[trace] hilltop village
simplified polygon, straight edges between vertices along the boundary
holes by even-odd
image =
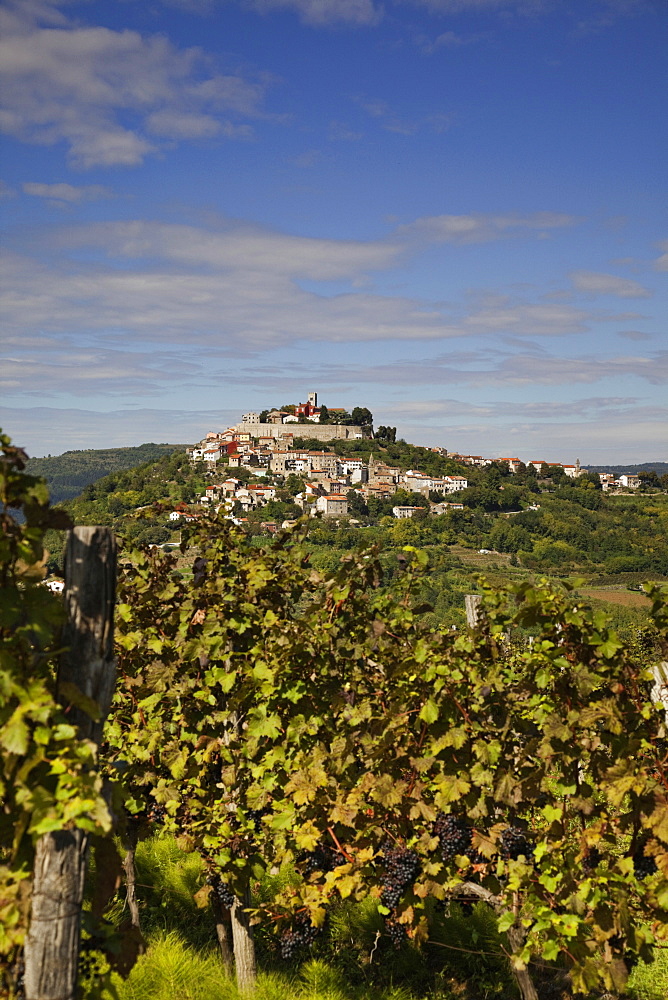
[[[399,519],[441,514],[450,509],[463,509],[456,495],[470,486],[466,474],[430,475],[418,469],[400,469],[370,455],[367,461],[312,445],[344,441],[394,442],[397,429],[381,426],[374,433],[372,412],[358,406],[349,413],[343,409],[319,406],[317,392],[310,392],[305,403],[291,404],[276,409],[245,413],[239,423],[223,431],[211,431],[187,452],[193,465],[203,464],[210,482],[202,496],[192,498],[191,504],[227,508],[229,517],[241,524],[247,515],[276,499],[286,482],[290,483],[293,502],[303,512],[330,518],[349,517],[373,499],[385,501],[397,494],[405,498],[410,493],[412,502],[392,505],[392,516]],[[516,457],[495,458],[449,452],[443,446],[428,449],[460,466],[480,469],[503,462],[512,475],[532,466],[539,475],[557,471],[574,480],[587,472],[579,463],[569,464],[532,460],[525,465]],[[626,475],[616,480],[610,473],[599,476],[604,490],[615,488],[635,489],[640,483],[638,476]],[[189,504],[181,503],[170,513],[170,521],[190,520],[198,516]]]

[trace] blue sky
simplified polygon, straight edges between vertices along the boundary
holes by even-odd
[[[3,255],[0,423],[32,455],[158,441],[190,442],[239,418],[242,411],[304,399],[312,389],[330,406],[364,405],[408,440],[464,453],[614,464],[667,459],[667,88],[668,14],[663,0],[252,0],[112,0],[108,2],[9,0],[0,12]]]

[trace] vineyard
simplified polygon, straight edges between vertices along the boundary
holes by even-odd
[[[395,549],[392,572],[374,547],[349,550],[330,568],[315,565],[306,526],[298,525],[259,545],[225,519],[205,516],[184,530],[178,552],[118,542],[110,529],[78,528],[68,534],[65,604],[44,586],[46,530],[68,528],[66,514],[50,507],[45,484],[25,472],[25,455],[2,437],[0,735],[3,810],[0,828],[0,985],[15,999],[206,997],[467,998],[659,997],[668,941],[668,731],[662,673],[668,638],[668,589],[658,584],[644,585],[653,626],[622,642],[602,611],[593,609],[570,585],[526,580],[504,587],[481,585],[477,622],[464,630],[433,624],[423,601],[428,556],[412,544]],[[44,885],[71,862],[78,873],[76,906],[54,904]],[[70,956],[70,981],[55,983],[56,948]],[[155,976],[172,961],[172,992],[158,993]]]

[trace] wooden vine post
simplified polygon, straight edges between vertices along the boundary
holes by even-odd
[[[116,544],[113,530],[103,527],[77,527],[68,534],[65,561],[65,600],[68,616],[63,635],[64,652],[59,665],[57,692],[70,720],[77,726],[80,738],[100,742],[105,717],[110,707],[115,681],[115,662],[113,656],[113,624],[116,576]],[[88,833],[79,829],[66,829],[42,836],[36,845],[30,926],[25,944],[25,1000],[75,1000],[82,903],[88,849]],[[90,709],[94,717],[84,710],[84,705]]]
[[[470,628],[474,628],[481,622],[482,608],[482,599],[481,595],[469,594],[465,594],[465,607],[467,623]]]
[[[250,887],[246,885],[242,899],[236,898],[231,910],[232,933],[237,987],[241,996],[246,996],[253,991],[256,985],[257,974],[255,948],[252,928],[247,910],[251,903],[250,892]]]

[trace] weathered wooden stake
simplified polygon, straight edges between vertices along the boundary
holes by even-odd
[[[64,653],[60,661],[57,685],[58,697],[83,739],[91,739],[99,743],[105,718],[110,706],[115,680],[115,663],[113,657],[113,621],[116,573],[116,544],[113,530],[103,527],[78,527],[69,533],[65,559],[65,602],[69,617],[63,633]],[[88,849],[88,835],[78,828],[45,835],[37,842],[33,884],[31,919],[25,947],[25,1000],[75,1000],[82,901]],[[78,692],[99,706],[99,714],[95,720],[74,703]]]
[[[465,597],[465,607],[468,627],[474,628],[480,623],[482,598],[482,595],[467,594]]]
[[[250,906],[250,887],[247,886],[241,899],[237,898],[231,909],[232,932],[237,986],[239,993],[243,996],[253,991],[256,985],[257,974],[255,948],[253,933],[246,907]]]

